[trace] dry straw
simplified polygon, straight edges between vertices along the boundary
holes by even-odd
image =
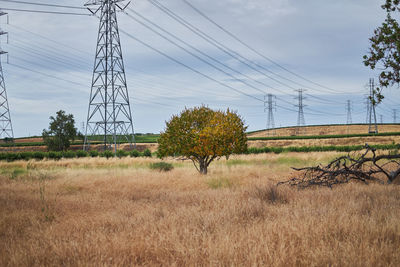
[[[155,159],[80,159],[52,161],[0,163],[0,266],[39,266],[62,265],[101,266],[107,265],[130,266],[140,265],[189,266],[368,266],[400,266],[400,190],[398,186],[350,184],[331,189],[298,190],[286,187],[275,188],[272,184],[291,177],[290,165],[308,165],[321,161],[326,162],[338,154],[326,153],[292,154],[282,155],[257,155],[233,157],[231,161],[220,160],[211,165],[208,177],[200,176],[189,162],[166,161],[174,164],[174,169],[166,173],[149,169],[150,164],[159,161]],[[13,173],[17,167],[26,170]],[[45,203],[46,215],[41,211]]]

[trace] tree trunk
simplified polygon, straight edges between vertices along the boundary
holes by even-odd
[[[204,175],[208,174],[207,173],[207,164],[205,160],[204,159],[200,159],[199,162],[199,172]]]

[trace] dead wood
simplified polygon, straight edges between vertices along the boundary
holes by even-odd
[[[280,182],[278,185],[287,184],[292,186],[296,186],[300,188],[305,188],[313,186],[326,186],[331,188],[335,185],[347,183],[353,180],[362,182],[367,184],[371,182],[385,183],[383,182],[392,183],[400,174],[400,154],[391,152],[377,155],[376,149],[366,144],[365,147],[365,151],[351,154],[350,152],[347,156],[342,156],[335,159],[325,166],[320,165],[312,167],[296,168],[291,168],[293,169],[300,173],[300,174],[287,181]]]

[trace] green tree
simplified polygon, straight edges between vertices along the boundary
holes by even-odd
[[[400,28],[398,22],[394,17],[399,15],[400,9],[400,0],[386,0],[385,4],[380,7],[386,11],[387,15],[385,20],[380,27],[374,30],[374,34],[370,39],[371,46],[368,54],[364,56],[364,64],[372,69],[378,68],[382,70],[379,76],[379,84],[381,86],[374,89],[378,98],[371,100],[373,104],[379,103],[383,99],[382,88],[400,84]]]
[[[223,156],[227,158],[232,154],[245,152],[247,149],[247,137],[245,132],[247,128],[240,116],[228,109],[226,112],[222,111],[214,111],[207,107],[202,106],[191,109],[186,109],[178,115],[173,116],[166,124],[166,130],[160,136],[158,141],[159,145],[158,154],[161,158],[168,156],[180,156],[191,160],[198,171],[202,174],[207,174],[207,168],[212,161]]]
[[[64,111],[61,110],[56,113],[56,117],[51,116],[50,119],[49,130],[43,130],[42,135],[44,142],[48,148],[48,150],[55,151],[65,151],[70,145],[72,140],[73,142],[77,135],[77,130],[75,127],[75,122],[72,114],[67,115]]]

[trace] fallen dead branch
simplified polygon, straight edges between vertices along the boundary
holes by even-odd
[[[302,174],[289,180],[278,183],[278,185],[287,184],[292,186],[296,186],[300,188],[305,188],[313,186],[326,186],[332,188],[334,185],[347,183],[352,180],[360,181],[366,183],[372,182],[385,183],[383,182],[392,183],[400,174],[400,154],[394,153],[381,154],[377,155],[377,150],[366,144],[364,153],[358,154],[350,154],[335,159],[325,166],[319,166],[299,168],[292,168]]]

